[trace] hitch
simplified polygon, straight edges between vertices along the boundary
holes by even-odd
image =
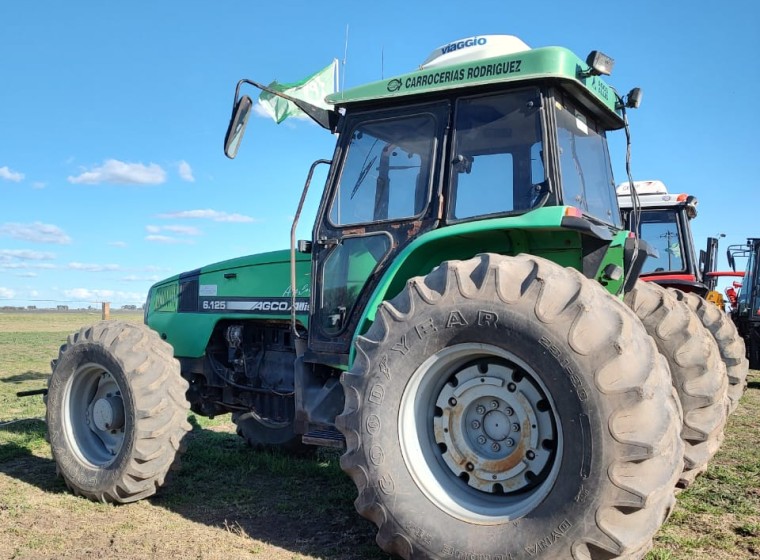
[[[43,389],[39,389],[23,391],[16,392],[16,397],[25,397],[39,395],[47,395],[48,389],[44,387]]]

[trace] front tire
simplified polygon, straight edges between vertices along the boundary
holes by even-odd
[[[54,361],[46,399],[48,435],[56,465],[66,484],[74,493],[96,501],[118,503],[132,502],[152,495],[164,484],[169,470],[178,465],[184,435],[192,428],[187,420],[189,404],[184,396],[189,384],[180,376],[179,363],[173,358],[171,346],[145,326],[125,322],[103,321],[72,334],[60,349],[58,359]]]
[[[600,287],[575,271],[533,256],[482,255],[467,261],[444,263],[424,278],[413,278],[396,298],[381,305],[370,330],[358,340],[355,364],[342,378],[346,397],[345,411],[336,421],[348,444],[340,463],[358,487],[357,511],[378,525],[378,543],[385,550],[409,559],[444,558],[637,558],[643,555],[674,502],[672,488],[681,470],[680,411],[674,397],[666,364],[634,314]]]

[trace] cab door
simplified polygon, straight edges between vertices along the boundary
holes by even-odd
[[[367,300],[383,271],[403,247],[416,236],[435,227],[438,223],[441,165],[449,116],[449,102],[439,102],[391,110],[360,112],[347,116],[336,155],[338,160],[331,177],[331,186],[325,193],[313,234],[312,304],[309,325],[309,351],[306,360],[341,365],[347,365],[350,343]]]

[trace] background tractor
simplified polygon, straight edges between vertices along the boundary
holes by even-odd
[[[748,238],[746,244],[729,246],[727,253],[729,264],[736,271],[736,258],[747,257],[742,283],[737,286],[739,290],[734,299],[731,300],[731,316],[738,330],[746,345],[749,365],[753,369],[760,369],[760,238]]]
[[[641,272],[640,279],[671,289],[674,295],[687,303],[716,341],[728,376],[728,393],[730,410],[734,411],[746,387],[746,381],[749,365],[745,357],[745,346],[740,333],[724,312],[725,304],[723,297],[716,289],[719,277],[734,275],[728,272],[717,272],[718,238],[708,237],[706,249],[700,251],[697,257],[690,225],[691,220],[696,218],[698,201],[695,196],[684,193],[670,194],[662,181],[637,181],[620,184],[617,188],[618,200],[626,227],[637,232],[639,236],[655,247],[659,254],[648,259]],[[636,202],[641,213],[633,212]]]
[[[637,279],[651,246],[624,229],[616,199],[606,133],[627,127],[625,109],[638,106],[639,90],[622,97],[601,77],[612,72],[612,59],[594,50],[584,61],[563,47],[531,48],[512,36],[478,36],[441,46],[415,71],[329,95],[326,109],[247,79],[239,82],[225,144],[226,155],[236,156],[253,102],[239,91],[246,83],[293,104],[338,138],[332,158],[317,160],[309,171],[293,225],[290,248],[209,265],[165,279],[151,287],[145,307],[145,328],[103,322],[71,336],[55,362],[47,396],[51,447],[62,476],[73,491],[98,500],[121,503],[143,498],[159,488],[179,455],[188,409],[203,416],[231,413],[241,435],[255,446],[279,446],[299,453],[314,445],[343,448],[341,466],[357,485],[356,510],[377,525],[379,546],[404,558],[640,558],[672,508],[676,482],[688,482],[702,470],[720,442],[725,415],[726,375],[714,341],[687,305],[665,291],[647,291]],[[315,167],[330,166],[310,240],[296,241],[294,234]]]

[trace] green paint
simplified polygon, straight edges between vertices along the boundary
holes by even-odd
[[[445,92],[463,88],[496,84],[517,84],[521,82],[534,83],[538,80],[554,79],[565,83],[573,92],[590,100],[604,113],[607,119],[618,124],[610,128],[621,128],[623,123],[616,107],[617,100],[613,89],[597,76],[583,76],[589,66],[568,49],[560,47],[545,47],[513,54],[413,72],[334,93],[327,98],[328,102],[340,107],[362,102],[384,100],[390,103],[397,102],[397,98],[437,92]]]

